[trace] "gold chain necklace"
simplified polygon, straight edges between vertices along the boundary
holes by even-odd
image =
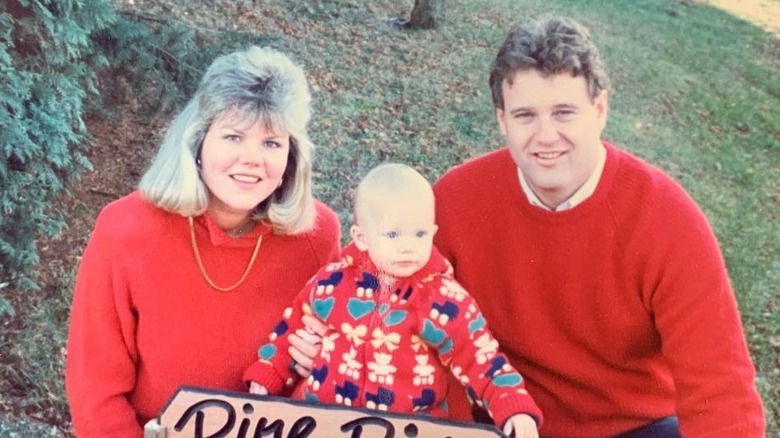
[[[262,233],[258,238],[252,255],[248,265],[245,271],[239,280],[234,285],[227,287],[221,287],[216,285],[207,274],[200,256],[196,241],[194,226],[192,216],[189,216],[188,219],[191,238],[191,242],[197,265],[202,276],[209,286],[221,292],[229,292],[236,288],[244,282],[248,275],[256,259],[262,240]]]

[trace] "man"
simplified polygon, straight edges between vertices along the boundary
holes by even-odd
[[[608,112],[608,78],[587,30],[573,20],[553,17],[514,26],[491,67],[490,84],[499,126],[509,146],[456,166],[435,184],[439,230],[435,242],[454,265],[456,276],[478,301],[501,345],[526,379],[527,387],[547,418],[539,434],[544,437],[764,437],[764,420],[761,402],[754,385],[754,371],[720,250],[705,216],[682,188],[663,172],[601,139]],[[460,418],[465,411],[462,393],[450,398],[451,410]]]

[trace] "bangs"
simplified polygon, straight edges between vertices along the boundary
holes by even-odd
[[[213,119],[212,123],[218,123],[226,126],[235,127],[244,130],[254,126],[259,120],[266,130],[276,136],[291,136],[291,131],[283,119],[280,115],[260,106],[249,103],[239,107],[234,106],[228,109],[218,116]]]

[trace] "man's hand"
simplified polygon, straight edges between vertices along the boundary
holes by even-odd
[[[504,425],[503,431],[508,437],[523,438],[538,438],[539,436],[536,423],[531,416],[524,414],[518,414],[509,418]]]
[[[327,327],[321,322],[310,315],[303,315],[302,320],[306,329],[300,329],[295,332],[290,334],[288,338],[291,345],[288,351],[295,361],[295,370],[301,377],[306,378],[310,375],[313,364],[313,359],[320,353],[322,337],[327,333]]]

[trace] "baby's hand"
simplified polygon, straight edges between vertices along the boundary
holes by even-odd
[[[253,394],[264,395],[268,395],[268,391],[267,388],[260,384],[256,382],[251,382],[249,390],[249,392]]]
[[[538,438],[539,436],[536,423],[532,417],[526,414],[518,414],[509,418],[504,425],[503,432],[508,436],[513,436],[516,438]]]

